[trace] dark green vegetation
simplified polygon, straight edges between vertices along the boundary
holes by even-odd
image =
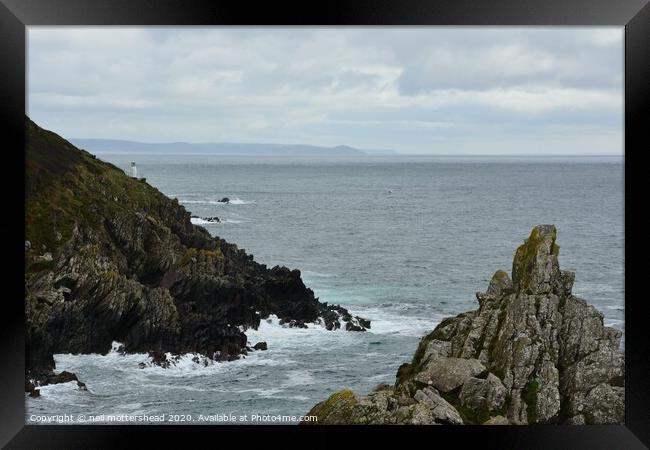
[[[528,382],[525,386],[521,393],[521,399],[526,403],[527,407],[527,415],[530,422],[534,423],[536,420],[537,396],[539,389],[539,382],[534,379]]]
[[[166,365],[164,353],[196,352],[217,360],[233,360],[250,351],[244,329],[259,326],[260,320],[274,314],[291,326],[303,327],[318,320],[328,329],[343,328],[363,331],[370,322],[351,316],[344,308],[320,303],[303,283],[299,271],[277,266],[270,269],[254,261],[252,255],[190,223],[190,213],[175,199],[170,199],[144,181],[130,178],[120,169],[76,148],[59,136],[26,119],[26,231],[25,254],[26,358],[27,377],[37,383],[54,382],[52,353],[107,353],[113,340],[123,342],[125,352],[150,352],[158,364]]]
[[[93,155],[78,149],[56,134],[40,128],[27,118],[27,142],[25,166],[26,174],[26,237],[32,244],[27,256],[37,255],[47,251],[56,255],[62,245],[71,238],[75,227],[81,230],[105,234],[104,219],[139,212],[158,220],[164,221],[165,206],[170,200],[150,185],[128,177],[119,168],[96,159]],[[29,270],[31,260],[27,258]]]
[[[502,406],[491,410],[485,407],[471,407],[463,405],[458,396],[458,392],[454,393],[441,393],[442,397],[457,410],[465,425],[479,425],[483,424],[491,418],[498,416],[506,416],[510,401],[508,397]]]

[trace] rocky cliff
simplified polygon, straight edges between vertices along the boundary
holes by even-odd
[[[556,228],[550,224],[534,227],[526,242],[515,251],[511,278],[505,271],[496,271],[485,293],[477,293],[478,309],[444,320],[429,334],[422,339],[411,362],[399,367],[394,386],[381,385],[365,397],[348,390],[340,391],[314,407],[309,414],[318,416],[318,424],[546,424],[551,423],[584,424],[620,423],[624,421],[624,359],[619,347],[621,335],[619,331],[603,326],[603,315],[584,300],[572,295],[574,273],[560,270],[558,261],[559,247],[556,243]]]
[[[277,266],[268,268],[234,245],[212,236],[203,228],[191,224],[189,212],[174,199],[170,199],[145,182],[127,177],[122,170],[95,157],[26,119],[25,286],[26,327],[26,391],[41,383],[62,381],[54,373],[53,353],[107,353],[113,340],[123,342],[125,352],[151,352],[157,361],[165,360],[163,353],[195,352],[217,360],[232,360],[248,352],[245,329],[259,326],[260,320],[274,314],[290,326],[304,327],[317,322],[329,329],[342,328],[360,332],[371,326],[368,321],[351,315],[342,307],[319,302],[303,283],[299,271]]]

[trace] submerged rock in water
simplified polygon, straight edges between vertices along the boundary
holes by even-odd
[[[194,215],[192,215],[191,218],[204,220],[204,221],[212,223],[221,223],[222,221],[217,216],[211,217],[202,217]]]
[[[254,350],[267,350],[268,347],[266,342],[262,341],[255,344],[253,347]]]
[[[445,319],[427,336],[423,337],[411,362],[399,367],[395,386],[361,397],[345,389],[317,405],[307,414],[318,416],[318,424],[386,423],[409,424],[421,423],[514,424],[556,423],[581,424],[624,423],[624,358],[619,347],[621,332],[603,325],[603,315],[585,301],[571,294],[575,275],[559,269],[559,247],[556,243],[556,228],[552,225],[541,225],[534,228],[525,243],[518,248],[513,259],[512,280],[504,270],[494,274],[485,293],[476,293],[479,309]]]
[[[25,377],[25,392],[29,394],[30,397],[38,397],[41,395],[39,387],[44,385],[65,383],[75,381],[80,390],[87,390],[85,383],[79,381],[76,374],[67,371],[63,371],[58,374],[55,374],[53,368],[39,371],[35,371],[33,370],[29,372],[29,377]]]
[[[48,384],[66,383],[72,381],[78,381],[76,374],[66,371],[62,371],[62,372],[49,378],[48,380]]]
[[[25,252],[26,378],[45,383],[54,376],[54,353],[105,354],[111,350],[113,341],[122,342],[126,353],[151,352],[154,363],[167,366],[183,353],[197,353],[213,360],[228,361],[236,359],[246,350],[247,337],[243,330],[259,327],[260,321],[273,314],[285,321],[305,325],[326,318],[332,329],[341,327],[344,319],[352,317],[344,308],[329,306],[320,302],[302,281],[300,271],[277,266],[270,268],[258,263],[242,249],[208,233],[205,229],[192,224],[190,214],[176,199],[170,199],[147,183],[129,178],[118,168],[95,158],[51,132],[42,129],[27,118],[26,123],[26,238]]]

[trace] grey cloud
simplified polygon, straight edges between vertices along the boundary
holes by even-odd
[[[379,28],[327,27],[128,27],[120,28],[30,27],[28,31],[28,111],[34,120],[68,137],[97,137],[151,141],[217,141],[295,143],[321,145],[344,144],[370,148],[391,148],[405,152],[432,152],[431,142],[440,142],[459,151],[492,152],[499,145],[502,153],[541,150],[544,138],[558,150],[622,153],[622,28],[476,28],[394,27]],[[522,145],[522,136],[530,136],[531,146]]]

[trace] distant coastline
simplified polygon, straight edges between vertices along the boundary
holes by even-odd
[[[110,139],[92,139],[78,138],[69,140],[76,146],[94,153],[109,153],[114,152],[140,154],[157,154],[161,153],[170,154],[175,153],[233,155],[287,156],[362,156],[399,155],[394,150],[369,149],[362,150],[349,146],[343,145],[328,147],[311,145],[289,144],[239,143],[190,143],[184,142],[162,143],[147,143],[134,141]]]
[[[456,159],[513,158],[530,160],[554,158],[599,158],[624,160],[624,154],[565,154],[559,153],[537,154],[486,154],[472,153],[462,154],[440,153],[403,153],[389,149],[361,149],[345,145],[340,145],[331,147],[302,144],[233,143],[192,143],[184,142],[150,143],[135,141],[114,139],[73,138],[69,141],[79,148],[98,154],[145,154],[194,155],[253,156],[322,156],[367,157],[444,158]]]

